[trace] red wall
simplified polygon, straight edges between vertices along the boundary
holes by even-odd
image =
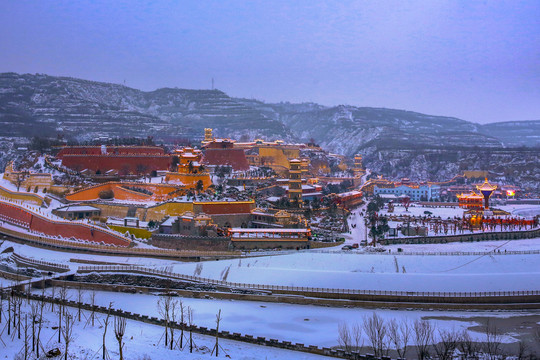
[[[150,155],[165,155],[163,148],[159,147],[149,146],[107,146],[107,154],[111,155],[118,154],[126,155],[127,154],[134,154],[139,155],[143,154]],[[75,146],[73,147],[65,147],[60,150],[57,156],[59,159],[66,155],[101,155],[101,146]]]
[[[200,203],[194,202],[194,210],[196,213],[201,211],[208,215],[217,214],[237,214],[244,213],[248,214],[255,208],[254,203],[237,202],[232,202],[228,203],[224,202],[208,203]]]
[[[73,237],[77,239],[100,243],[111,244],[121,246],[128,246],[130,241],[120,236],[117,236],[98,227],[82,224],[59,222],[48,219],[38,216],[23,208],[16,206],[0,202],[0,215],[14,219],[27,225],[32,230],[43,233],[47,235],[54,236],[58,235],[67,238]]]
[[[132,173],[136,174],[140,171],[139,167],[144,167],[146,173],[156,170],[168,170],[171,162],[171,157],[164,155],[150,155],[146,156],[128,155],[64,155],[62,161],[63,165],[73,170],[80,171],[87,169],[91,170],[95,172],[99,170],[103,173],[112,169],[116,170],[122,175]]]

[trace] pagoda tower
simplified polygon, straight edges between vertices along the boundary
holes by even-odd
[[[356,177],[360,177],[364,175],[365,174],[365,170],[363,168],[363,162],[362,155],[360,154],[356,154],[354,157],[354,165],[353,170],[354,174]]]
[[[302,161],[297,159],[290,160],[289,179],[289,185],[288,194],[291,205],[301,208],[303,204],[302,195],[302,181],[301,177],[302,173]]]
[[[211,128],[205,128],[204,131],[204,139],[205,140],[201,141],[201,145],[203,146],[214,141],[213,133],[213,129]]]
[[[493,185],[488,182],[487,178],[485,178],[485,182],[481,185],[477,185],[476,187],[484,197],[484,204],[485,210],[489,210],[489,199],[493,192],[497,189],[497,185]]]
[[[307,158],[303,158],[301,161],[301,174],[303,178],[307,178],[308,177],[309,167],[310,160]]]

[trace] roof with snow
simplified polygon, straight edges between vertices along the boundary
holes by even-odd
[[[63,207],[55,209],[58,212],[84,212],[95,211],[99,211],[102,209],[94,207],[85,205],[70,205],[68,206]]]

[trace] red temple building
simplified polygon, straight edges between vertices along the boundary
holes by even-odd
[[[202,146],[204,150],[204,155],[202,160],[203,164],[213,166],[230,166],[235,171],[244,171],[249,170],[249,164],[243,149],[234,148],[233,142],[227,139],[217,139]]]
[[[167,170],[171,163],[171,156],[166,154],[162,147],[152,146],[103,146],[79,146],[65,147],[60,150],[56,158],[62,159],[62,165],[75,171],[81,171],[86,169],[98,174],[102,174],[110,170],[116,170],[121,175],[135,174],[137,175],[148,174],[153,171],[162,170]]]

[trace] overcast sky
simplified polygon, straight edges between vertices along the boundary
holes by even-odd
[[[297,102],[311,101],[327,105],[345,104],[403,109],[438,115],[454,116],[479,123],[511,120],[540,119],[540,0],[499,0],[353,1],[202,1],[118,1],[2,0],[0,4],[0,72],[42,73],[118,83],[145,90],[167,87],[202,89],[211,88],[211,79],[215,78],[215,87],[233,96],[253,98],[270,102],[286,101]]]

